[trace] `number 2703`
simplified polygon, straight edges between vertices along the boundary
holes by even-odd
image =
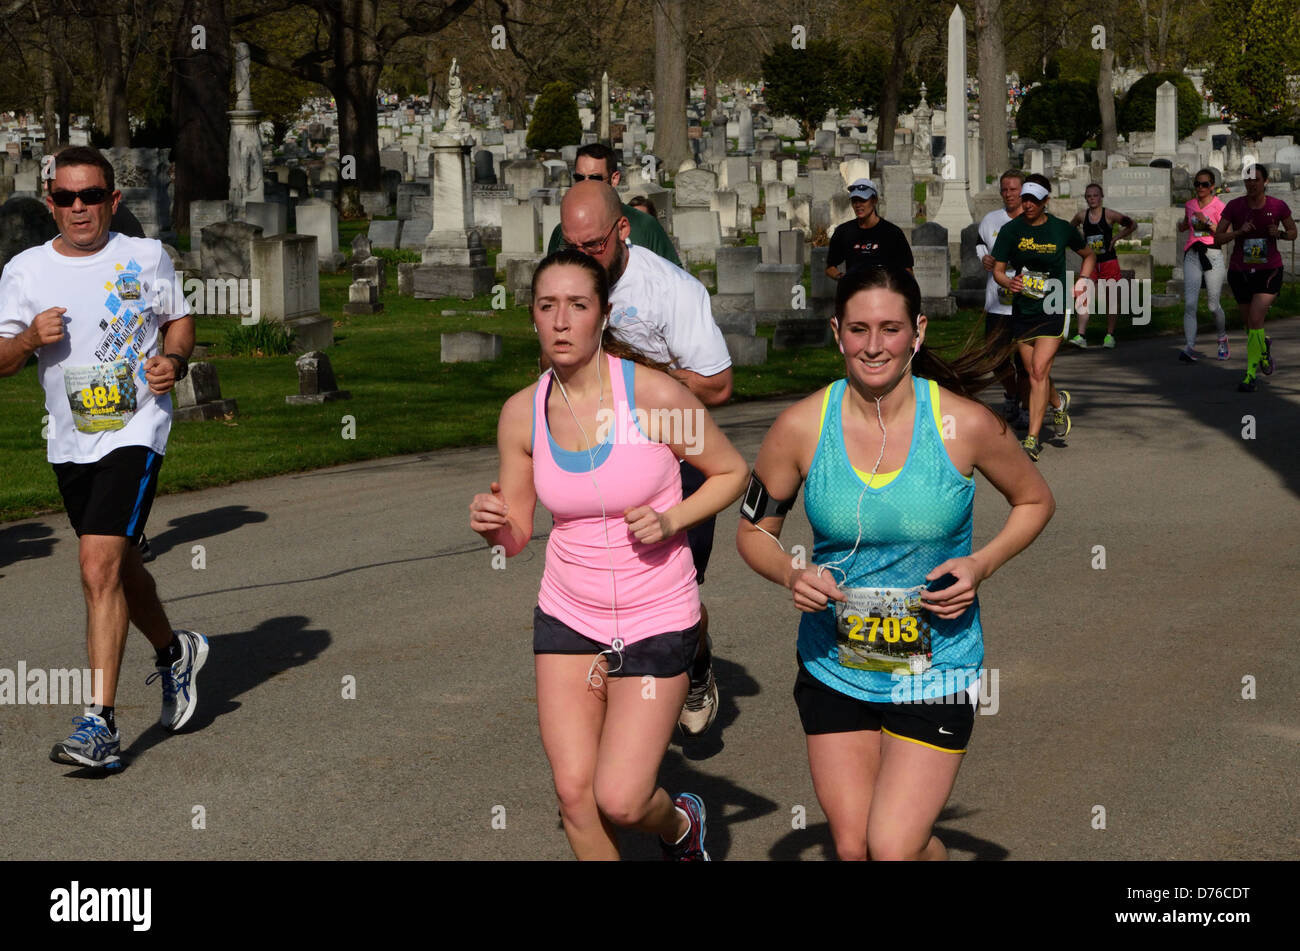
[[[878,636],[888,643],[917,641],[919,636],[916,618],[912,617],[862,617],[855,615],[849,615],[844,619],[851,625],[847,635],[849,639],[875,643]],[[869,633],[864,634],[863,629],[869,625]]]

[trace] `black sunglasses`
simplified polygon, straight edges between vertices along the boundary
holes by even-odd
[[[1201,180],[1198,180],[1194,183],[1196,187],[1213,187],[1213,182]]]
[[[607,176],[603,173],[587,174],[582,174],[574,172],[572,176],[573,182],[580,182],[586,180],[601,181],[601,182],[605,181]]]
[[[61,190],[51,192],[50,196],[55,205],[62,208],[71,208],[79,197],[85,206],[92,206],[100,204],[107,200],[111,194],[108,189],[101,187],[91,187],[79,191]]]

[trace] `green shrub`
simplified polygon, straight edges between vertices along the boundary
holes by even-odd
[[[1056,139],[1066,141],[1069,149],[1079,148],[1089,139],[1099,134],[1101,121],[1096,87],[1077,80],[1055,80],[1035,87],[1025,94],[1017,116],[1016,124],[1018,136],[1032,138],[1040,142]]]
[[[281,323],[274,321],[260,321],[252,325],[235,324],[225,332],[224,348],[230,356],[269,356],[284,355],[291,352],[293,334]]]
[[[527,148],[543,151],[559,149],[564,146],[581,144],[582,127],[572,85],[566,82],[554,82],[545,86],[534,104],[532,119],[526,138]]]
[[[1123,135],[1133,131],[1151,131],[1155,130],[1156,104],[1156,90],[1167,80],[1175,85],[1177,93],[1178,139],[1182,139],[1192,134],[1202,121],[1202,100],[1191,81],[1181,73],[1166,72],[1149,74],[1136,81],[1125,95],[1116,112],[1117,132]]]

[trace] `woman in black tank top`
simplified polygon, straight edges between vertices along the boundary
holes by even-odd
[[[1114,210],[1108,210],[1102,205],[1103,193],[1100,185],[1092,184],[1084,190],[1088,208],[1076,214],[1070,223],[1073,227],[1082,227],[1083,237],[1097,256],[1098,262],[1094,279],[1120,280],[1121,274],[1113,241],[1126,238],[1136,231],[1136,223],[1128,216]],[[1068,341],[1077,347],[1086,348],[1087,315],[1079,315],[1077,334]],[[1107,313],[1107,331],[1102,347],[1113,349],[1116,341],[1114,336],[1117,314]],[[1123,229],[1116,236],[1113,230],[1116,223]],[[1104,299],[1099,293],[1094,299]]]

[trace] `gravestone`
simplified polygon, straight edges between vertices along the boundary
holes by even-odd
[[[430,186],[428,182],[403,182],[398,185],[396,205],[396,217],[400,219],[407,219],[418,215],[413,201],[418,197],[426,197],[430,195]]]
[[[243,220],[262,228],[263,236],[267,237],[277,234],[288,233],[288,210],[287,205],[272,201],[265,202],[247,201],[244,206]]]
[[[352,315],[369,315],[383,311],[383,305],[379,300],[379,296],[377,283],[367,278],[355,279],[349,288],[349,299],[344,307],[345,313]]]
[[[742,182],[750,182],[750,176],[748,159],[741,157],[727,157],[721,166],[718,181],[718,187],[734,189]]]
[[[772,350],[780,350],[822,348],[828,345],[832,339],[829,322],[821,317],[784,318],[776,323],[773,336]]]
[[[318,405],[322,403],[351,399],[351,392],[338,389],[334,373],[328,356],[319,350],[303,353],[295,362],[299,383],[299,394],[284,397],[288,405]]]
[[[200,257],[202,274],[208,278],[223,278],[247,279],[253,276],[252,259],[254,242],[262,238],[263,232],[260,227],[240,221],[227,221],[210,224],[200,232]]]
[[[400,222],[395,220],[372,220],[368,230],[369,239],[374,248],[385,249],[396,249],[398,240]]]
[[[789,187],[781,181],[770,181],[763,186],[764,202],[769,214],[785,210],[789,197]]]
[[[172,391],[174,400],[173,419],[177,421],[197,421],[237,415],[237,403],[234,399],[222,399],[216,366],[207,362],[196,362],[190,364],[185,378],[175,383]]]
[[[502,246],[496,264],[498,270],[505,270],[510,262],[516,259],[525,258],[535,261],[540,259],[539,254],[542,249],[541,241],[549,240],[549,235],[542,235],[536,208],[530,201],[515,205],[506,205],[501,208],[502,222]]]
[[[955,311],[955,301],[951,294],[949,264],[948,232],[946,228],[934,222],[927,222],[915,227],[911,240],[914,263],[914,273],[922,295],[922,311],[929,317],[950,317]]]
[[[878,211],[881,216],[886,218],[906,231],[912,227],[913,221],[912,207],[914,178],[911,166],[900,164],[882,167],[880,171],[881,181],[879,185],[881,192]]]
[[[679,209],[674,216],[674,236],[678,241],[687,264],[714,263],[716,251],[721,240],[719,214],[704,208],[696,209]]]
[[[757,246],[743,246],[739,247],[719,247],[716,253],[716,267],[718,287],[718,296],[731,296],[748,298],[751,304],[754,291],[754,273],[760,263],[761,251]]]
[[[502,357],[502,337],[496,333],[472,332],[441,333],[441,362],[446,363],[496,361]]]
[[[714,192],[718,189],[717,177],[714,173],[702,168],[696,168],[679,173],[675,178],[673,204],[680,208],[707,208]]]
[[[401,233],[398,248],[402,250],[421,250],[433,227],[433,221],[431,217],[414,217],[402,223]]]
[[[344,255],[340,252],[338,242],[338,211],[334,205],[319,199],[307,199],[296,204],[297,233],[301,235],[313,235],[317,240],[317,250],[321,270],[335,271],[344,264]]]
[[[481,150],[474,155],[474,184],[497,184],[497,177],[495,171],[495,161],[491,151]]]
[[[1104,171],[1102,183],[1108,204],[1129,212],[1152,212],[1158,208],[1168,208],[1171,203],[1171,171],[1166,168],[1138,167],[1109,168]]]
[[[319,301],[319,268],[315,237],[311,235],[278,235],[267,238],[256,238],[252,244],[252,277],[260,282],[261,312],[263,320],[283,323],[294,335],[294,351],[299,352],[329,348],[333,342],[332,320],[321,315]]]
[[[767,359],[768,341],[766,337],[724,332],[723,336],[733,366],[750,366],[766,364]]]
[[[982,309],[985,301],[988,272],[984,270],[982,260],[976,249],[981,242],[979,234],[979,222],[974,222],[962,230],[960,253],[960,273],[956,295],[957,307]]]
[[[709,209],[718,213],[722,237],[732,237],[736,235],[738,224],[738,196],[734,191],[722,190],[714,193],[710,200]]]
[[[416,298],[427,299],[455,296],[465,299],[489,292],[495,281],[495,270],[488,264],[480,233],[475,226],[472,197],[471,146],[444,134],[434,139],[432,163],[434,172],[434,221],[423,247],[421,264],[415,271],[414,290]],[[539,176],[544,172],[539,162],[514,164],[519,175],[516,181],[516,195],[520,180],[530,175]]]
[[[742,103],[739,113],[738,142],[737,150],[745,155],[754,152],[754,136],[753,115],[748,103]]]
[[[50,240],[60,233],[46,205],[37,199],[22,196],[10,198],[0,209],[0,270],[13,256]]]
[[[201,236],[202,229],[208,225],[231,220],[233,216],[233,206],[229,201],[221,200],[196,200],[189,203],[189,226],[191,236]],[[191,246],[198,243],[191,239]]]
[[[529,159],[509,161],[502,163],[502,178],[505,185],[513,188],[515,197],[521,200],[527,200],[533,190],[543,188],[545,184],[545,168],[540,161]]]
[[[802,273],[802,265],[774,263],[765,263],[760,265],[753,271],[754,289],[754,306],[756,311],[760,312],[760,322],[764,322],[763,311],[771,314],[788,313],[791,309],[795,286],[799,284]]]

